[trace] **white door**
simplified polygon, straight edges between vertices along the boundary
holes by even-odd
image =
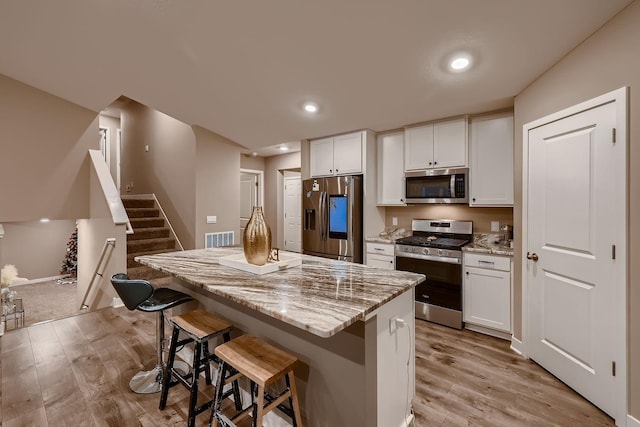
[[[625,240],[625,141],[614,142],[613,130],[616,126],[616,102],[611,102],[528,130],[528,237],[526,275],[528,299],[527,303],[529,332],[528,349],[531,358],[611,416],[616,416],[623,366],[625,345],[618,332],[621,328],[619,312],[624,312],[625,268],[624,252]],[[618,366],[619,376],[613,376],[613,362]]]
[[[285,191],[285,206],[284,210],[285,214],[284,223],[285,223],[284,238],[284,249],[288,251],[301,252],[301,229],[302,225],[301,220],[302,213],[301,198],[301,188],[302,186],[300,177],[287,177],[284,179]]]
[[[251,216],[253,207],[258,205],[258,175],[251,173],[241,173],[240,178],[240,243],[242,243],[245,228]]]

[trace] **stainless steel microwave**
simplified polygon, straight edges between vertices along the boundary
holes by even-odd
[[[430,204],[464,204],[468,203],[468,169],[464,168],[458,169],[434,169],[419,171],[405,172],[405,199],[407,204]]]

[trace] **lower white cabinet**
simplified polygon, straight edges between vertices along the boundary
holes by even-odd
[[[395,269],[395,247],[393,243],[388,243],[366,242],[366,265],[373,267],[384,269],[393,270]]]
[[[464,322],[473,325],[477,325],[510,334],[512,328],[511,321],[511,258],[506,256],[490,255],[474,253],[464,253],[464,285],[463,293],[464,297],[463,312]]]

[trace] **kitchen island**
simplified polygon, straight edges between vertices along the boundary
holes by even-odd
[[[195,296],[203,307],[233,322],[236,330],[257,335],[296,355],[300,360],[295,372],[303,418],[308,426],[405,426],[411,416],[411,400],[414,394],[414,308],[413,287],[425,279],[423,275],[405,272],[382,270],[356,264],[302,255],[302,265],[263,275],[257,275],[218,264],[220,257],[241,253],[238,247],[195,250],[137,257],[138,262],[173,276],[172,287]],[[288,419],[278,417],[277,411],[264,421],[269,427],[288,425]]]

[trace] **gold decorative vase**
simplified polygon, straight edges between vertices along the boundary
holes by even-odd
[[[244,254],[247,262],[258,266],[266,264],[271,251],[271,233],[270,228],[264,218],[262,206],[254,206],[251,217],[244,231],[243,242]]]

